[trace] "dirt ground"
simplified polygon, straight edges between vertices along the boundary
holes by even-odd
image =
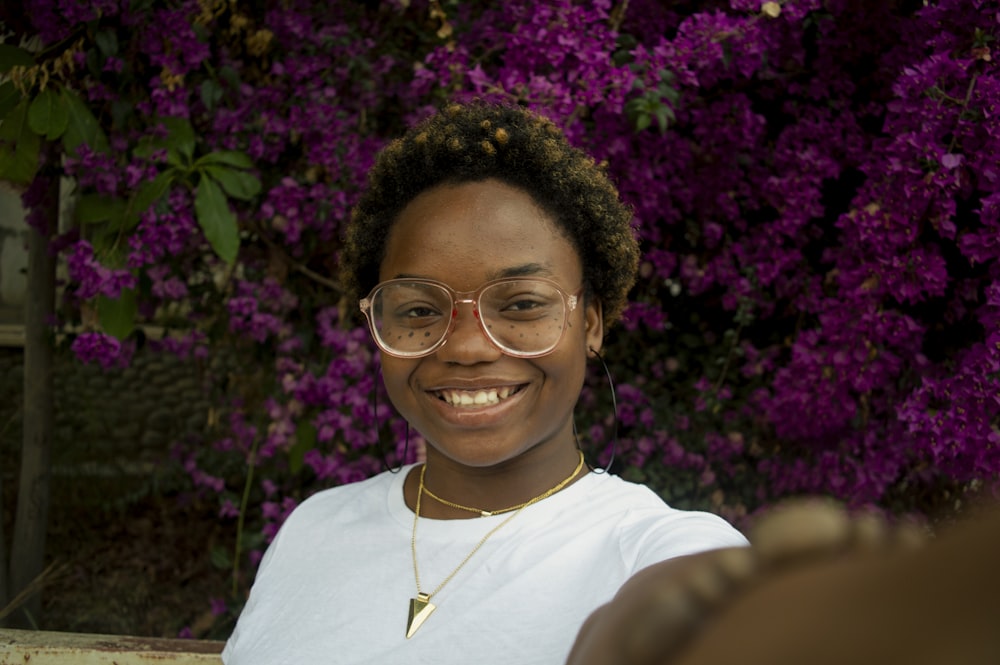
[[[115,508],[107,509],[113,494],[105,490],[102,505],[80,500],[66,485],[54,484],[47,544],[47,563],[53,568],[42,591],[42,611],[34,626],[41,630],[158,637],[185,636],[224,640],[232,626],[226,617],[213,612],[213,606],[226,598],[229,591],[229,572],[213,567],[209,553],[215,545],[231,547],[234,528],[218,519],[213,509],[203,505],[183,505],[174,497],[151,494],[141,497],[123,496]]]
[[[45,630],[164,637],[189,636],[224,639],[228,631],[212,610],[212,599],[224,600],[228,590],[227,573],[212,566],[209,553],[214,544],[229,544],[232,536],[211,511],[199,506],[181,507],[173,498],[149,496],[118,515],[75,509],[70,505],[55,503],[49,533],[49,561],[65,567],[43,591],[43,608],[39,627]]]

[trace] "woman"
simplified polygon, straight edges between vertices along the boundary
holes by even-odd
[[[222,657],[230,665],[257,663],[564,663],[583,620],[641,569],[672,557],[745,544],[743,536],[715,515],[672,510],[649,489],[587,469],[574,432],[573,415],[589,358],[598,355],[607,329],[618,319],[635,276],[638,252],[630,227],[631,215],[594,161],[570,146],[552,122],[522,109],[477,104],[452,107],[416,127],[381,153],[353,217],[342,259],[342,279],[350,297],[358,297],[381,355],[384,384],[395,408],[427,442],[426,462],[316,494],[293,511],[266,553],[247,604]]]

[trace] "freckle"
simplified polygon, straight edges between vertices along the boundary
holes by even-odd
[[[412,331],[410,331],[407,336],[408,337],[412,338],[414,334],[414,332]]]
[[[430,337],[430,332],[425,332],[424,335],[425,338]]]

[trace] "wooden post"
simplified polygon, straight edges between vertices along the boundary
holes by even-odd
[[[47,229],[31,228],[29,232],[29,257],[25,308],[24,393],[22,455],[10,565],[9,594],[14,598],[38,579],[43,570],[50,495],[50,459],[54,417],[53,410],[53,338],[51,329],[55,298],[55,260],[50,251],[49,239],[52,231],[58,228],[59,180],[53,177],[45,212]],[[37,622],[41,607],[41,596],[36,591],[9,617],[10,626],[30,627]]]

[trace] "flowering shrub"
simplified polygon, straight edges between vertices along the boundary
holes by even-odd
[[[62,172],[76,177],[76,229],[57,240],[69,269],[62,324],[85,323],[73,346],[83,361],[126,362],[134,324],[155,322],[170,331],[157,347],[206,361],[217,418],[176,455],[197,491],[218,499],[221,517],[241,523],[236,551],[212,554],[234,570],[234,596],[239,598],[262,548],[297,501],[319,488],[367,477],[382,468],[379,439],[391,464],[414,457],[423,442],[393,415],[380,388],[377,355],[334,280],[341,231],[376,151],[409,123],[449,99],[485,98],[516,102],[546,112],[606,167],[633,208],[645,258],[624,324],[611,335],[605,354],[619,391],[616,424],[602,370],[595,368],[583,395],[578,430],[593,460],[608,461],[617,424],[617,463],[626,476],[650,483],[676,506],[711,508],[734,520],[778,497],[810,491],[898,511],[937,511],[977,484],[995,482],[1000,474],[1000,75],[991,51],[1000,30],[1000,8],[994,0],[941,0],[925,4],[824,0],[693,2],[547,0],[541,3],[424,1],[257,3],[181,0],[165,8],[144,2],[33,0],[0,11],[14,37],[38,36],[40,51],[0,46],[5,83],[0,86],[0,177],[29,184],[24,201],[31,208],[44,180]],[[52,144],[65,152],[61,163],[43,148]]]

